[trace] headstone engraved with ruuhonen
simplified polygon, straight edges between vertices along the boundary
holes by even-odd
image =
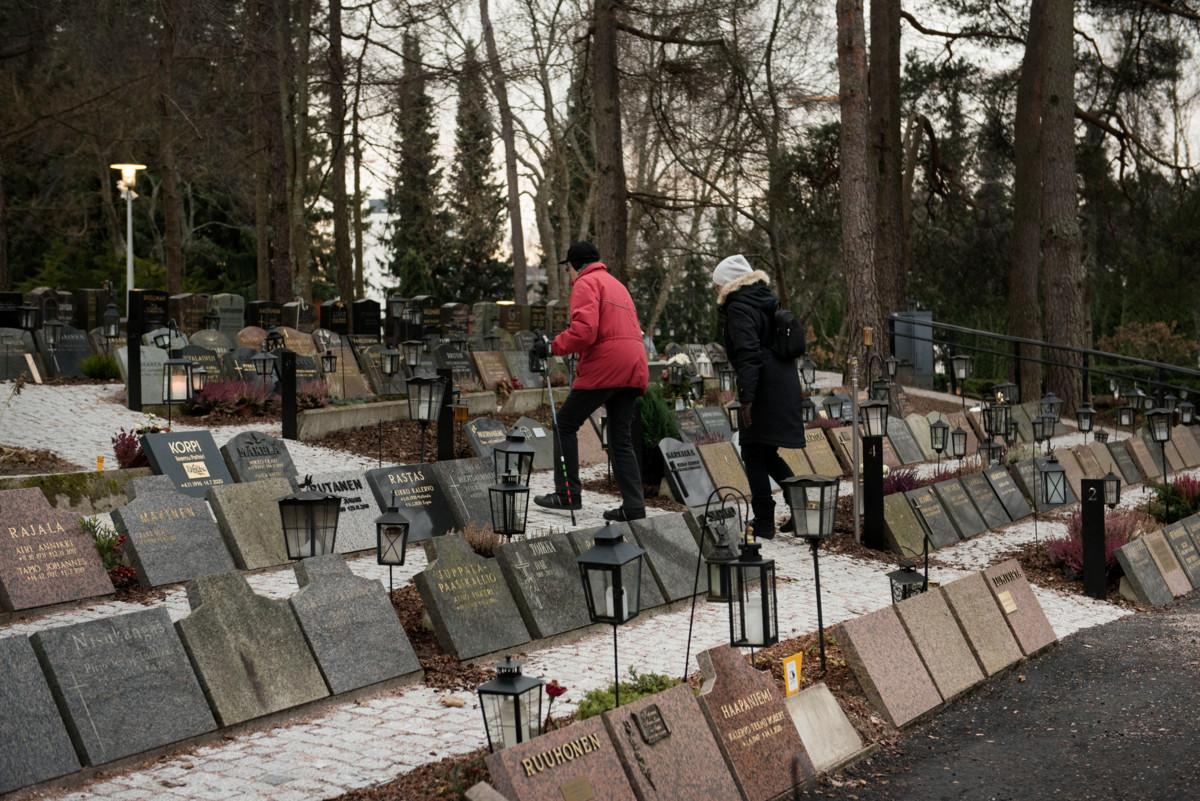
[[[525,743],[498,750],[486,758],[492,783],[501,794],[512,801],[637,801],[617,752],[601,718],[595,717],[542,735]]]

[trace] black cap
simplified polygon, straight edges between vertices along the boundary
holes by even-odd
[[[559,262],[560,265],[568,264],[577,265],[585,265],[600,261],[600,255],[598,249],[590,242],[582,241],[571,244],[569,248],[565,259]]]

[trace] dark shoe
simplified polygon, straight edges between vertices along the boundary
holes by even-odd
[[[795,533],[795,522],[793,518],[789,517],[787,521],[780,525],[778,529],[780,533]]]
[[[772,539],[775,535],[775,520],[774,516],[775,502],[772,498],[754,498],[750,501],[754,517],[751,525],[755,537],[762,539]]]
[[[580,510],[582,506],[581,501],[577,494],[572,494],[570,502],[565,494],[553,493],[534,497],[534,502],[537,506],[548,509],[569,511],[572,510]]]
[[[644,508],[631,509],[621,508],[606,510],[603,514],[603,518],[608,521],[617,522],[625,522],[643,519],[647,516]]]
[[[754,537],[761,540],[772,540],[775,536],[775,529],[773,520],[767,521],[761,521],[758,519],[750,520],[749,527]]]

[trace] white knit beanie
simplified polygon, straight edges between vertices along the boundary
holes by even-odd
[[[723,286],[751,273],[753,269],[746,259],[740,253],[726,258],[719,263],[713,271],[712,278],[714,286]]]

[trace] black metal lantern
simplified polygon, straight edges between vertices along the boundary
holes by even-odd
[[[1171,413],[1164,408],[1157,408],[1149,410],[1146,414],[1147,423],[1150,429],[1151,436],[1156,443],[1164,444],[1171,439]]]
[[[218,313],[210,309],[204,316],[202,320],[203,329],[211,331],[219,331],[221,319]]]
[[[740,413],[743,406],[735,399],[725,406],[725,410],[730,426],[732,432],[737,433],[740,428]]]
[[[869,396],[872,400],[881,401],[886,403],[890,402],[891,392],[891,387],[889,382],[885,379],[880,378],[872,381],[870,385]]]
[[[803,382],[808,386],[812,386],[815,382],[816,364],[810,359],[806,357],[800,362],[800,371]]]
[[[1115,508],[1118,504],[1120,499],[1121,485],[1121,479],[1111,471],[1103,477],[1105,504],[1111,509]]]
[[[172,332],[170,326],[161,330],[153,336],[152,341],[155,346],[164,350],[169,350],[172,343]]]
[[[1045,461],[1039,467],[1042,479],[1042,501],[1044,506],[1061,506],[1067,502],[1067,485],[1065,472],[1052,452]]]
[[[401,364],[401,355],[399,351],[390,348],[379,351],[380,364],[380,368],[383,375],[391,377],[400,372]]]
[[[806,424],[814,421],[817,417],[817,409],[816,405],[810,397],[806,395],[801,399],[801,406],[802,422]]]
[[[534,349],[529,350],[529,370],[532,375],[541,375],[546,373],[547,365],[547,357]]]
[[[1041,418],[1044,432],[1044,436],[1047,441],[1052,439],[1059,424],[1059,418],[1053,415],[1043,415]]]
[[[335,373],[337,365],[338,357],[330,350],[326,350],[321,356],[322,372],[327,375]]]
[[[1045,420],[1040,415],[1033,418],[1031,424],[1035,443],[1039,445],[1047,439]]]
[[[640,592],[644,551],[639,546],[624,542],[621,530],[607,524],[595,534],[594,545],[577,558],[590,619],[594,623],[607,623],[616,626],[635,618],[640,611]]]
[[[730,573],[730,590],[733,601],[729,604],[730,644],[734,647],[762,648],[778,643],[778,614],[774,560],[761,558],[759,542],[749,542],[742,545],[739,558],[728,566]]]
[[[1076,418],[1078,430],[1085,435],[1089,433],[1093,430],[1096,412],[1089,402],[1076,409]]]
[[[543,681],[522,674],[520,665],[509,656],[496,664],[496,678],[481,685],[477,689],[490,751],[494,753],[497,749],[510,748],[533,739],[541,734],[543,687]]]
[[[192,396],[194,397],[202,392],[207,385],[208,373],[207,369],[201,365],[193,364],[191,372],[191,380]]]
[[[404,307],[403,319],[406,324],[413,327],[418,327],[423,325],[423,315],[421,307],[418,303],[410,302]]]
[[[950,434],[951,456],[956,459],[962,459],[966,457],[967,441],[967,433],[961,426],[957,426]]]
[[[103,314],[101,327],[103,336],[108,340],[117,339],[120,335],[120,315],[115,303],[110,302],[107,306]]]
[[[884,360],[884,364],[886,372],[890,380],[895,380],[900,362],[894,355],[888,357]]]
[[[827,417],[832,420],[840,420],[842,415],[842,400],[831,392],[822,401],[822,406],[824,407]]]
[[[28,331],[32,331],[36,328],[37,318],[37,309],[30,305],[22,305],[17,307],[18,313],[19,327],[23,330]]]
[[[409,413],[411,419],[427,425],[437,420],[443,393],[444,386],[442,377],[417,376],[408,380],[407,385]]]
[[[1009,419],[1007,430],[1004,435],[1005,443],[1010,446],[1016,444],[1019,434],[1019,427],[1017,421]]]
[[[263,351],[269,353],[274,353],[282,349],[285,344],[285,339],[282,333],[276,328],[272,327],[268,332],[263,343]]]
[[[978,447],[978,451],[981,458],[985,464],[990,465],[1000,464],[1003,458],[1004,448],[999,444],[990,440],[985,442],[981,442]]]
[[[1178,403],[1178,398],[1172,393],[1167,393],[1163,398],[1163,407],[1170,413],[1174,413]]]
[[[395,493],[385,513],[375,519],[377,535],[377,564],[389,566],[389,593],[395,589],[392,579],[393,567],[405,565],[407,545],[410,531],[410,521],[398,509],[395,503]]]
[[[939,419],[930,426],[931,448],[940,456],[947,448],[950,429],[949,425],[942,419]]]
[[[1132,429],[1134,422],[1137,409],[1133,405],[1126,404],[1117,408],[1117,418],[1118,426]]]
[[[983,415],[986,429],[991,436],[1006,436],[1011,418],[1011,407],[998,403],[992,403],[984,409]]]
[[[277,362],[277,358],[273,353],[260,352],[251,357],[251,361],[257,375],[264,378],[273,374]]]
[[[1183,425],[1191,425],[1194,419],[1195,409],[1194,404],[1187,400],[1183,400],[1178,403],[1177,409],[1180,417],[1180,423]]]
[[[741,520],[738,509],[733,507],[724,507],[720,509],[705,513],[703,527],[706,535],[712,543],[709,553],[704,557],[708,576],[707,600],[719,603],[727,603],[731,600],[730,585],[730,565],[738,559],[737,543],[740,537],[733,525],[735,521],[740,525]]]
[[[500,484],[504,478],[510,474],[515,475],[521,484],[528,486],[535,456],[535,449],[527,443],[524,434],[518,433],[509,433],[503,441],[495,445],[492,450],[495,482]]]
[[[162,394],[163,402],[168,405],[184,403],[192,398],[192,362],[184,359],[167,359],[163,365],[163,375]]]
[[[729,365],[723,365],[718,371],[719,389],[723,392],[733,392],[735,389],[735,371]]]
[[[956,354],[951,359],[955,379],[960,382],[970,376],[972,363],[972,357],[966,354]]]
[[[795,536],[809,538],[827,538],[833,534],[837,502],[840,489],[840,477],[834,476],[802,475],[785,479],[781,484],[785,499],[791,511],[795,527]]]
[[[886,436],[889,410],[889,404],[882,400],[872,400],[860,405],[860,421],[863,426],[865,436],[872,437],[881,437]]]
[[[683,387],[687,382],[687,372],[686,365],[679,363],[672,363],[668,365],[668,381],[674,387]]]
[[[420,362],[420,355],[422,350],[423,344],[420,340],[407,340],[401,343],[401,347],[404,363],[411,371],[415,372]]]
[[[402,319],[407,299],[400,295],[389,295],[386,300],[387,306],[387,316],[398,320]]]
[[[288,558],[295,560],[334,553],[341,500],[337,496],[315,491],[302,487],[291,495],[283,497],[278,501]]]
[[[64,327],[60,321],[56,320],[47,320],[43,326],[43,337],[48,349],[52,351],[56,349],[61,339],[61,335]]]
[[[900,568],[887,574],[890,583],[892,602],[895,604],[916,596],[926,591],[927,587],[925,576],[916,570],[915,563],[905,560],[900,562]]]
[[[507,473],[499,478],[499,483],[489,488],[489,497],[493,531],[508,540],[515,536],[523,535],[526,529],[529,495],[530,491],[528,485],[521,482],[520,476],[514,473]]]
[[[996,402],[1010,405],[1017,402],[1017,396],[1018,390],[1016,385],[1010,382],[1006,382],[995,385],[993,389],[995,396]]]
[[[1051,417],[1056,422],[1060,419],[1062,407],[1065,402],[1056,396],[1053,392],[1048,392],[1041,400],[1041,412],[1043,416]]]

